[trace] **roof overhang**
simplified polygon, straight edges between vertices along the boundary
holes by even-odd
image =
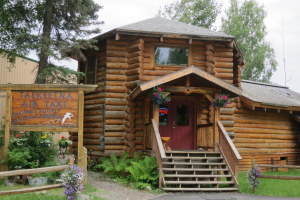
[[[242,90],[237,87],[234,86],[227,83],[221,79],[218,78],[196,67],[192,66],[181,70],[161,77],[144,83],[136,87],[129,96],[131,99],[135,99],[138,96],[143,92],[150,89],[160,85],[162,85],[172,81],[188,75],[194,74],[200,78],[205,80],[212,84],[217,86],[221,89],[226,91],[228,93],[233,97],[237,96],[241,96],[242,92]]]
[[[279,112],[281,111],[279,110],[284,110],[292,112],[293,111],[300,111],[300,107],[294,106],[290,106],[277,104],[273,104],[261,102],[255,101],[243,95],[242,94],[241,98],[240,98],[244,106],[250,108],[251,110],[255,110],[257,108],[261,108],[265,109],[265,112],[268,109],[273,109],[278,111]]]

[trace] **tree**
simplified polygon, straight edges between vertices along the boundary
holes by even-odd
[[[91,0],[8,0],[4,0],[2,7],[0,19],[0,34],[4,34],[5,38],[0,40],[1,41],[0,48],[11,51],[10,56],[14,56],[14,53],[26,54],[30,50],[35,50],[38,54],[39,58],[38,75],[40,74],[49,67],[49,58],[62,59],[67,57],[71,54],[79,59],[84,59],[81,49],[93,47],[94,40],[83,40],[83,38],[91,34],[99,33],[101,31],[94,26],[100,24],[97,13],[101,7]],[[45,83],[45,80],[37,76],[36,83]],[[4,16],[2,13],[12,14],[12,16]],[[25,17],[21,18],[23,13],[25,13]],[[5,26],[1,26],[3,21]],[[16,33],[16,36],[12,35]]]
[[[243,71],[242,78],[249,80],[265,82],[269,82],[272,75],[275,70],[276,72],[277,62],[275,59],[275,55],[274,50],[271,46],[269,42],[267,42],[265,38],[267,33],[265,23],[264,25],[264,20],[266,16],[266,12],[263,6],[258,4],[255,0],[246,0],[240,5],[237,0],[231,0],[230,6],[226,12],[226,17],[222,19],[222,24],[221,28],[223,32],[235,36],[238,44],[244,56],[246,64],[246,67]]]
[[[217,1],[213,0],[177,0],[172,3],[165,6],[163,10],[161,8],[159,11],[159,15],[162,17],[183,22],[186,23],[205,28],[211,28],[217,17],[220,12],[221,4],[218,4]]]

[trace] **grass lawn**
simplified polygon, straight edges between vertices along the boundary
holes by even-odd
[[[253,194],[258,195],[274,196],[281,197],[300,197],[300,180],[289,180],[269,179],[261,178],[259,179],[260,183],[258,187],[254,193],[249,187],[246,176],[247,172],[240,172],[239,175],[238,180],[240,185],[239,189],[241,193]],[[291,170],[288,172],[263,172],[264,175],[276,175],[295,176],[300,176],[300,170]]]
[[[64,195],[63,194],[63,190],[61,187],[60,189],[56,189],[48,190],[44,192],[29,193],[12,195],[1,196],[0,199],[3,200],[21,200],[19,199],[26,200],[64,200],[66,199]],[[93,200],[105,200],[102,198],[97,196],[95,193],[101,193],[103,192],[99,190],[90,185],[86,185],[84,191],[81,193],[88,196]],[[11,187],[0,186],[0,191],[25,188],[29,186],[26,186],[19,185],[13,188]]]

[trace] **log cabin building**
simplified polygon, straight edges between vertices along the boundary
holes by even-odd
[[[285,87],[241,80],[241,72],[245,65],[243,57],[233,36],[182,23],[156,17],[120,27],[96,37],[98,50],[86,50],[85,54],[87,58],[86,62],[79,62],[79,70],[87,74],[83,83],[99,85],[98,90],[85,94],[84,142],[84,146],[95,155],[103,155],[151,151],[157,156],[160,175],[160,184],[166,186],[165,190],[193,191],[228,190],[236,190],[237,183],[236,178],[237,169],[242,170],[248,170],[251,165],[251,158],[255,158],[256,162],[260,164],[267,164],[283,162],[287,164],[299,164],[299,134],[300,128],[297,114],[300,110],[300,94],[292,91]],[[170,103],[163,105],[158,105],[152,102],[153,87],[161,87],[172,95]],[[227,94],[235,101],[223,108],[211,106],[213,99],[220,94]],[[160,137],[170,137],[168,144],[172,151],[164,151]],[[228,181],[220,181],[220,177],[226,177]],[[222,188],[220,184],[229,184],[227,188]],[[75,134],[73,140],[77,139]]]

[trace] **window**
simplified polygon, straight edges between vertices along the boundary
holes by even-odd
[[[175,124],[176,122],[176,126],[188,126],[189,124],[189,107],[185,105],[178,105],[176,109],[177,110]]]
[[[188,49],[186,48],[167,47],[166,47],[156,47],[155,50],[155,59],[154,63],[157,65],[176,65],[187,66],[188,64]]]
[[[96,68],[96,56],[94,55],[90,56],[89,55],[87,61],[86,76],[86,83],[89,84],[95,84],[95,80],[96,74],[95,76]]]

